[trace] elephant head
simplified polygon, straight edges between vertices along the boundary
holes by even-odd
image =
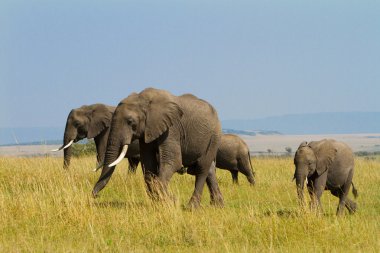
[[[140,143],[150,143],[154,141],[163,134],[177,121],[182,117],[183,113],[171,94],[165,91],[149,88],[139,93],[133,93],[119,103],[114,113],[109,134],[102,173],[93,191],[94,197],[107,184],[113,172],[115,167],[124,157],[127,152],[128,146],[134,139],[139,139]]]
[[[305,181],[310,177],[314,175],[319,176],[327,170],[333,161],[335,157],[337,151],[329,140],[323,140],[323,141],[307,143],[308,142],[302,142],[296,152],[294,160],[295,168],[296,166],[294,177],[296,179],[297,191],[298,196],[301,204],[305,204],[303,192]]]
[[[79,108],[71,110],[68,116],[65,129],[63,140],[63,145],[59,148],[52,151],[56,151],[64,149],[64,168],[66,168],[70,165],[71,153],[71,145],[76,142],[82,139],[86,138],[90,139],[95,137],[103,131],[110,126],[114,108],[103,104],[95,104],[91,105],[85,105]]]

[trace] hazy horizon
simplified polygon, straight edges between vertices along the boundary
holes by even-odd
[[[257,134],[271,135],[273,134],[296,135],[313,135],[317,134],[321,135],[338,134],[369,134],[380,133],[380,112],[353,112],[351,113],[330,113],[308,114],[293,114],[275,117],[270,117],[255,119],[221,120],[222,128],[228,132],[243,135],[256,135],[251,132],[255,130]],[[0,127],[0,145],[23,143],[52,143],[62,139],[64,131],[64,125],[60,126],[48,127]]]
[[[109,1],[105,2],[84,0],[56,2],[16,0],[5,0],[0,3],[0,100],[0,127],[23,127],[64,126],[69,111],[85,104],[102,103],[114,105],[132,92],[138,92],[147,87],[154,87],[168,90],[174,94],[192,93],[210,102],[217,110],[221,120],[256,119],[282,115],[336,112],[380,112],[380,28],[380,2],[364,1],[357,2],[337,1],[299,1],[279,2],[257,1],[200,1],[182,2],[173,0],[153,1]]]
[[[370,114],[374,113],[375,114],[379,113],[380,115],[380,110],[378,111],[357,111],[335,112],[324,112],[302,113],[293,113],[278,115],[265,116],[261,117],[253,118],[238,118],[224,119],[220,119],[221,122],[238,121],[247,121],[266,120],[276,118],[288,117],[297,116],[306,116],[319,115],[340,114],[366,114],[370,113]],[[2,128],[64,128],[65,124],[63,125],[48,125],[20,126],[0,126],[0,130]],[[264,129],[254,129],[257,130],[266,130]],[[244,130],[242,129],[235,129],[238,130]]]

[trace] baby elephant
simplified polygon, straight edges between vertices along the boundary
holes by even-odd
[[[216,162],[216,167],[230,171],[232,175],[233,182],[238,184],[238,172],[243,173],[247,178],[250,184],[253,185],[255,184],[254,174],[251,162],[251,159],[248,146],[239,136],[231,134],[224,134],[221,139],[221,143],[217,153]]]
[[[324,190],[329,190],[334,196],[339,197],[339,204],[337,210],[337,215],[342,215],[345,206],[351,214],[355,212],[358,205],[347,197],[351,184],[353,188],[352,191],[356,199],[357,191],[354,186],[352,180],[354,172],[354,159],[352,150],[344,143],[329,139],[325,139],[320,141],[314,141],[309,143],[305,142],[301,143],[295,155],[294,162],[296,168],[294,178],[296,179],[297,191],[301,204],[304,204],[304,198],[303,193],[304,183],[307,179],[307,188],[311,198],[311,206],[315,208],[321,208],[320,198]]]
[[[233,183],[238,183],[238,172],[243,173],[247,178],[250,184],[253,185],[255,184],[254,174],[251,162],[251,159],[248,146],[239,136],[231,134],[224,134],[221,139],[221,143],[219,148],[217,152],[216,161],[216,167],[221,169],[228,170],[231,172]],[[176,173],[182,174],[186,173],[187,168],[183,167]]]

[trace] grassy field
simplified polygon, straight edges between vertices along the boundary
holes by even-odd
[[[343,217],[337,218],[335,212],[338,200],[326,191],[323,196],[324,214],[319,216],[309,212],[302,212],[297,205],[295,183],[291,181],[294,170],[291,158],[254,158],[253,162],[257,177],[257,185],[251,188],[243,176],[239,174],[240,186],[233,185],[229,172],[218,170],[217,174],[225,202],[225,208],[210,207],[208,191],[205,187],[201,209],[194,211],[183,210],[182,206],[187,203],[193,190],[194,178],[189,175],[174,175],[171,182],[171,190],[179,200],[174,204],[153,203],[146,194],[141,170],[135,175],[128,174],[126,160],[119,165],[110,182],[97,199],[93,199],[90,193],[99,175],[91,171],[95,164],[95,158],[73,159],[70,171],[63,171],[61,158],[0,158],[0,252],[263,252],[380,252],[380,161],[357,158],[354,182],[359,191],[358,212],[351,216],[346,213]]]

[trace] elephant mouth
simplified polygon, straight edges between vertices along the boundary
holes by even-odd
[[[108,167],[112,167],[117,165],[125,156],[127,152],[128,148],[128,145],[123,145],[123,147],[117,159],[110,164],[109,163]]]
[[[76,143],[81,140],[85,138],[85,136],[78,135],[74,140],[74,143]]]

